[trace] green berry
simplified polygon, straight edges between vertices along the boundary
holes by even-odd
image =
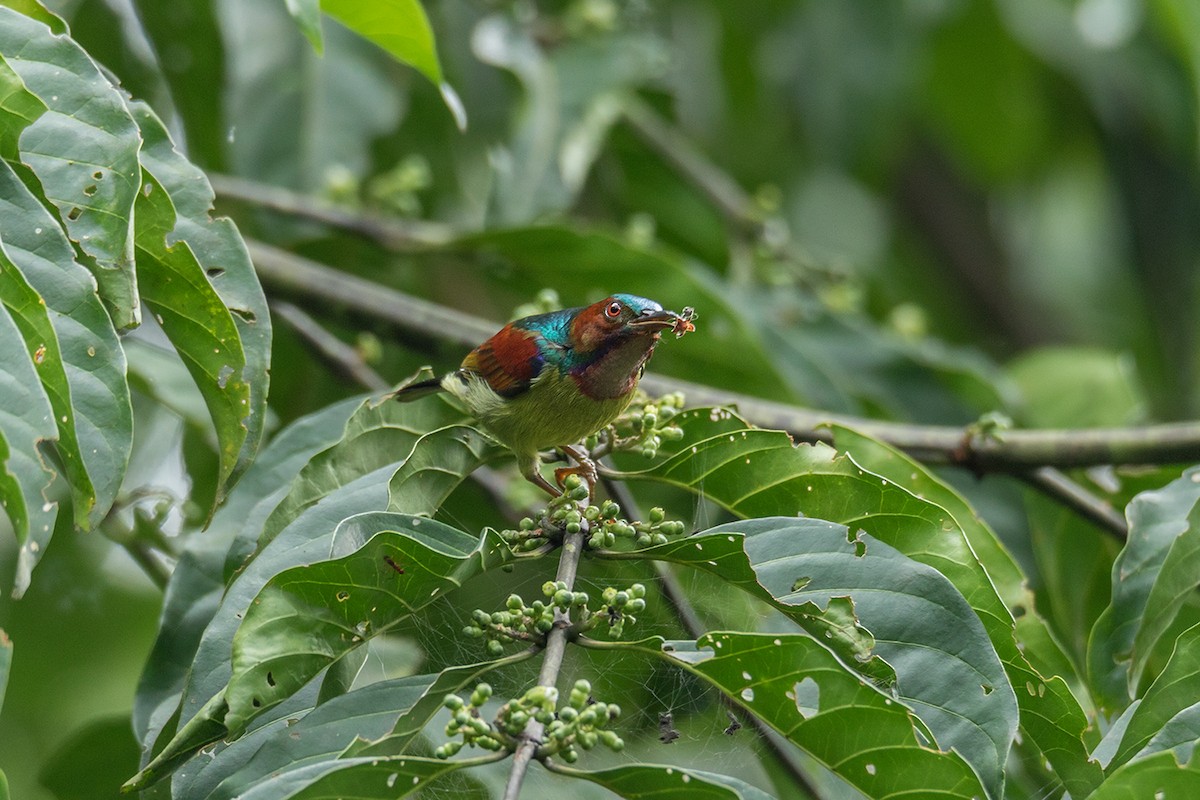
[[[473,626],[467,626],[462,629],[462,633],[469,638],[478,638],[483,636],[483,632],[480,628]]]
[[[559,719],[565,723],[570,723],[575,721],[578,716],[578,712],[575,708],[568,706],[559,711]]]
[[[631,599],[627,591],[619,591],[615,594],[613,602],[616,606],[621,607],[625,606]]]
[[[642,533],[635,538],[635,547],[642,548],[649,547],[652,542],[651,537],[647,534]]]
[[[645,597],[646,591],[645,585],[640,583],[635,583],[630,586],[628,590],[629,594],[634,598],[641,598]]]
[[[507,608],[513,611],[521,611],[524,607],[524,602],[522,598],[515,594],[511,594],[506,601]]]
[[[589,600],[589,595],[585,592],[575,592],[572,596],[571,604],[576,607],[586,606]]]
[[[601,508],[600,515],[605,518],[614,518],[619,515],[620,511],[619,505],[613,501],[609,500],[604,502]]]
[[[557,591],[557,587],[555,586],[554,582],[550,581],[546,581],[541,587],[543,594],[549,597],[553,595]]]
[[[665,511],[660,507],[654,507],[649,512],[649,521],[653,524],[662,522],[665,518]]]
[[[565,489],[570,490],[580,487],[583,482],[581,477],[575,473],[567,476],[563,485]]]
[[[578,759],[578,753],[572,748],[564,748],[559,754],[563,761],[570,763],[575,763]]]
[[[622,709],[618,704],[608,704],[607,709],[608,719],[610,722],[615,721],[620,717]]]
[[[593,522],[599,519],[600,515],[600,511],[599,507],[590,504],[584,511],[583,515],[586,520]]]
[[[504,656],[504,648],[500,641],[493,639],[487,642],[486,651],[489,656],[496,657]]]
[[[624,610],[630,613],[639,613],[644,610],[646,605],[645,600],[638,598],[634,598],[629,601]]]
[[[539,722],[545,725],[550,723],[554,718],[553,712],[545,709],[540,709],[535,713],[534,718]]]
[[[621,751],[624,747],[624,743],[620,736],[613,731],[606,730],[599,733],[600,741],[607,747],[615,751]]]
[[[581,525],[575,522],[571,522],[566,524],[565,529],[566,533],[571,534],[578,534],[581,530]]]
[[[558,590],[554,593],[553,600],[555,605],[561,608],[566,608],[570,606],[573,598],[573,593],[564,588]]]
[[[454,694],[447,694],[443,700],[443,706],[452,711],[456,711],[464,706],[464,701],[458,696]]]

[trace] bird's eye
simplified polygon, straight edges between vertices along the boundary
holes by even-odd
[[[608,318],[614,319],[620,316],[622,309],[621,303],[614,301],[605,308],[605,313]]]

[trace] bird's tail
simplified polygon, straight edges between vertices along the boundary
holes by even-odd
[[[442,390],[441,378],[434,378],[412,383],[398,389],[391,394],[391,398],[403,402],[413,401]]]

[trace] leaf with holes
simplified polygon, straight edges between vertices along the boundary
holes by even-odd
[[[271,351],[271,321],[265,298],[244,243],[234,223],[226,218],[214,219],[209,216],[214,196],[205,174],[178,152],[161,122],[145,103],[135,102],[129,107],[144,139],[139,161],[169,197],[175,213],[174,228],[168,232],[166,244],[173,249],[185,242],[194,255],[217,296],[232,316],[244,358],[241,370],[228,376],[246,384],[249,389],[248,402],[235,408],[237,422],[245,431],[235,462],[225,481],[226,489],[238,480],[255,456],[263,435]],[[139,246],[143,245],[139,218]],[[218,424],[218,437],[223,431]],[[211,407],[213,400],[206,394]]]
[[[1185,765],[1176,761],[1173,753],[1166,751],[1129,762],[1115,771],[1093,794],[1089,795],[1089,800],[1161,800],[1190,798],[1200,796],[1200,759],[1193,758]]]
[[[754,786],[732,777],[699,770],[652,764],[629,764],[604,770],[590,771],[566,767],[555,763],[552,770],[557,774],[589,781],[605,788],[623,798],[634,800],[649,798],[656,800],[773,800],[773,796]]]
[[[795,445],[785,432],[753,429],[743,422],[741,431],[730,427],[737,416],[726,410],[693,409],[675,417],[685,437],[652,468],[619,474],[627,479],[664,482],[695,491],[740,516],[751,517],[785,513],[825,519],[863,530],[913,559],[941,572],[960,592],[979,617],[1007,673],[1023,711],[1022,722],[1072,793],[1085,794],[1102,778],[1099,765],[1089,759],[1082,737],[1089,722],[1064,680],[1056,675],[1047,679],[1033,670],[1020,652],[1014,638],[1015,621],[953,515],[888,478],[867,472],[850,457],[824,445]]]
[[[46,199],[58,212],[59,220],[89,259],[85,265],[93,271],[101,296],[118,330],[133,327],[140,322],[138,290],[134,267],[133,215],[142,174],[137,161],[140,137],[121,95],[90,58],[69,36],[53,34],[44,24],[0,6],[0,53],[28,90],[48,109],[21,132],[18,145],[20,160],[34,172]]]
[[[810,619],[838,598],[850,598],[857,620],[875,636],[874,652],[896,670],[894,692],[929,728],[942,750],[956,749],[973,766],[993,797],[1001,794],[1005,763],[1018,726],[1017,703],[1001,664],[978,618],[956,589],[941,574],[861,532],[848,538],[848,528],[819,520],[776,517],[729,523],[673,543],[630,554],[637,557],[660,558],[711,572],[766,600],[825,642],[828,638]],[[945,686],[959,686],[958,692],[946,694]]]
[[[695,641],[665,641],[658,637],[636,642],[589,642],[590,647],[646,653],[679,667],[707,681],[869,797],[887,797],[910,792],[914,797],[979,798],[986,792],[969,764],[958,753],[942,752],[922,744],[925,728],[911,712],[848,668],[830,651],[808,635],[712,632]]]
[[[224,722],[232,733],[243,729],[249,720],[291,695],[320,671],[368,639],[383,632],[471,577],[507,561],[511,553],[498,535],[488,531],[481,539],[431,519],[395,513],[364,513],[349,518],[340,525],[334,539],[335,553],[354,550],[341,558],[290,568],[272,578],[253,601],[233,640],[233,673],[225,695],[229,708]]]
[[[201,799],[230,800],[256,786],[286,772],[324,761],[335,761],[355,739],[383,740],[394,754],[410,742],[441,708],[445,694],[459,690],[488,672],[530,658],[531,652],[527,651],[493,661],[448,668],[437,674],[411,676],[374,683],[328,700],[296,720],[296,713],[249,732],[216,755],[195,774],[176,781],[175,800]]]
[[[1196,467],[1163,488],[1138,494],[1125,509],[1130,525],[1129,536],[1112,569],[1112,599],[1091,631],[1088,656],[1088,675],[1108,708],[1122,708],[1134,694],[1154,646],[1170,624],[1181,605],[1200,581],[1200,467]]]
[[[136,208],[137,271],[143,299],[180,355],[205,399],[217,434],[219,465],[219,487],[227,486],[237,466],[248,431],[242,420],[249,416],[250,387],[243,374],[247,362],[240,335],[229,310],[214,289],[190,244],[173,236],[177,217],[171,198],[155,176],[145,170]],[[219,490],[215,499],[218,504],[224,493]]]
[[[0,270],[0,296],[26,343],[23,348],[37,373],[53,413],[59,458],[70,483],[76,525],[85,528],[99,521],[111,508],[125,471],[132,442],[132,412],[125,375],[126,358],[109,317],[96,293],[93,277],[74,260],[74,251],[52,214],[44,208],[6,161],[0,161],[0,235],[5,259],[13,266]],[[21,556],[24,568],[31,568],[40,552],[36,550]],[[43,519],[36,532],[42,547],[50,531],[40,528],[50,521]],[[18,590],[28,583],[28,572],[23,570]],[[28,452],[29,458],[41,458],[35,451]]]

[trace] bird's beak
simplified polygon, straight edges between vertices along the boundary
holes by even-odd
[[[680,319],[679,315],[672,311],[671,310],[646,311],[628,323],[631,327],[658,330],[662,330],[675,327]]]

